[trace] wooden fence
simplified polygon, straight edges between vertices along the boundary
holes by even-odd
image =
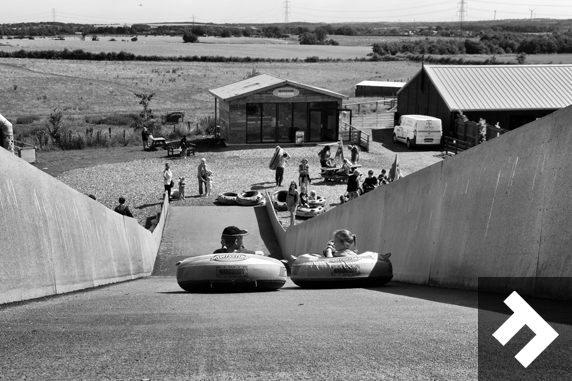
[[[481,124],[470,121],[465,121],[459,118],[454,125],[452,136],[443,136],[443,152],[448,155],[459,153],[479,144],[479,132],[481,128]],[[485,140],[487,141],[497,137],[509,131],[489,124],[484,125],[486,129]]]
[[[461,119],[457,119],[454,126],[453,137],[460,139],[469,143],[473,146],[479,143],[479,136],[480,124],[476,122],[469,121],[465,121]],[[489,124],[486,124],[486,140],[490,140],[499,136],[509,131]]]
[[[369,101],[344,104],[344,108],[352,110],[352,118],[351,125],[363,129],[389,128],[393,128],[396,103],[397,102],[396,98],[387,98],[374,101]],[[349,119],[344,121],[349,123]]]
[[[363,151],[369,151],[370,135],[363,131],[344,122],[343,121],[340,125],[339,137],[343,140],[344,143],[355,144],[359,145]]]

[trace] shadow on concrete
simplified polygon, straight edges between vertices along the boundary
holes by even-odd
[[[435,287],[436,286],[431,286],[417,285],[392,281],[385,285],[380,287],[366,288],[369,290],[391,294],[427,300],[440,303],[451,304],[471,308],[478,308],[478,296],[477,292]]]
[[[275,188],[275,182],[273,181],[269,181],[271,182],[263,182],[252,184],[251,185],[251,189],[254,190],[261,190],[266,189]],[[271,185],[266,185],[269,184]]]
[[[449,304],[503,314],[508,316],[514,313],[504,302],[510,293],[498,293],[482,292],[459,290],[432,286],[418,285],[396,282],[390,282],[386,285],[373,288],[366,288],[369,290],[402,296],[416,298],[441,303]],[[547,321],[559,324],[572,325],[572,305],[571,301],[551,300],[528,297],[524,297],[527,303]]]
[[[140,209],[138,210],[144,209],[149,207],[160,206],[162,205],[162,200],[161,202],[146,204],[140,205],[135,207],[135,209]]]

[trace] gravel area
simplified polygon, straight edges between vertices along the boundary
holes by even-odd
[[[185,199],[172,201],[174,205],[215,205],[218,194],[225,192],[239,192],[249,190],[254,190],[274,192],[286,188],[290,181],[298,179],[298,164],[302,158],[308,158],[312,182],[310,187],[327,200],[327,209],[340,205],[339,197],[345,192],[346,184],[326,182],[320,176],[318,152],[321,146],[306,146],[302,147],[289,147],[285,149],[291,156],[291,160],[286,164],[283,186],[279,188],[275,186],[274,172],[267,167],[275,148],[225,148],[210,152],[200,152],[186,159],[177,158],[158,157],[121,163],[107,164],[67,171],[58,176],[60,180],[82,193],[95,195],[98,201],[110,208],[114,208],[118,204],[117,199],[121,196],[125,197],[134,216],[142,226],[149,227],[152,220],[160,210],[163,189],[162,172],[166,162],[170,163],[176,186],[178,177],[184,176],[186,180]],[[398,150],[400,167],[405,176],[443,159],[436,151],[402,151],[402,146],[396,146],[394,150],[389,149],[382,144],[373,142],[369,152],[361,152],[359,162],[362,166],[362,173],[366,174],[368,169],[373,169],[376,177],[383,168],[389,169]],[[213,195],[199,198],[196,174],[198,165],[202,156],[206,159],[207,165],[214,175],[213,184]],[[278,212],[279,218],[286,227],[289,223],[288,212]],[[304,219],[297,219],[297,223],[302,223]],[[344,154],[350,155],[346,147]]]

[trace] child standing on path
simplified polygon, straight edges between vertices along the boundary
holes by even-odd
[[[201,158],[201,163],[198,165],[197,170],[197,175],[199,190],[199,196],[203,198],[203,186],[204,184],[206,189],[206,178],[208,170],[207,167],[206,160],[205,158]]]
[[[301,162],[299,166],[299,185],[300,187],[305,186],[303,187],[308,188],[309,184],[311,181],[309,173],[309,169],[308,160],[304,158]]]
[[[213,174],[211,170],[207,171],[205,179],[205,190],[206,196],[210,196],[211,194],[213,182]]]
[[[165,163],[165,168],[163,172],[163,178],[164,188],[167,193],[168,191],[169,202],[171,199],[171,191],[173,184],[173,176],[170,167],[169,163]]]
[[[185,185],[186,185],[185,181],[185,177],[180,177],[179,180],[179,199],[185,199]]]

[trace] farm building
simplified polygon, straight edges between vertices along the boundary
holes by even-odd
[[[398,82],[376,81],[362,81],[356,85],[355,94],[356,97],[395,97],[397,93],[405,84],[405,82]]]
[[[395,116],[396,124],[402,114],[422,114],[436,117],[442,120],[444,136],[454,136],[455,120],[461,111],[469,120],[478,122],[481,118],[491,125],[497,124],[504,129],[511,130],[547,115],[572,103],[572,65],[482,65],[478,66],[434,65],[426,65],[398,92],[397,109]]]
[[[320,88],[291,81],[263,74],[208,91],[215,96],[215,114],[221,137],[231,144],[295,142],[296,133],[304,132],[304,141],[309,142],[335,141],[338,139],[339,119],[338,115],[342,106],[342,100],[349,98],[342,94]]]

